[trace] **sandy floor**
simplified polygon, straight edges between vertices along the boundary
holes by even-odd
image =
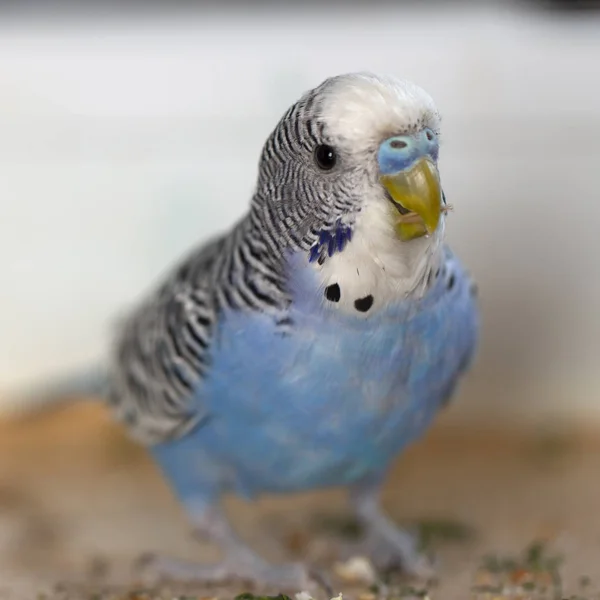
[[[427,586],[422,582],[406,582],[394,576],[375,589],[388,596],[409,597],[417,592],[444,599],[599,597],[595,591],[600,581],[600,447],[593,440],[544,438],[521,440],[506,436],[465,434],[439,427],[400,460],[386,490],[385,504],[394,519],[420,524],[439,560],[439,583]],[[183,513],[144,452],[125,440],[118,428],[112,426],[100,407],[82,405],[16,424],[0,423],[0,598],[38,598],[41,593],[53,598],[148,597],[230,597],[252,589],[241,582],[213,588],[172,584],[155,589],[145,589],[134,564],[140,553],[159,549],[189,558],[209,558],[216,555],[189,539]],[[255,506],[233,501],[227,504],[242,535],[272,560],[283,560],[282,546],[290,558],[307,555],[319,564],[335,564],[337,543],[347,534],[325,521],[344,514],[344,494],[336,491],[290,498],[266,499]],[[376,599],[367,584],[349,582],[332,570],[335,593],[343,592],[345,598]],[[528,546],[538,539],[544,542],[543,552],[561,555],[564,561],[558,568],[543,556],[524,557]],[[485,569],[480,568],[486,554],[495,557],[495,565],[488,558]],[[274,594],[280,590],[259,590]]]

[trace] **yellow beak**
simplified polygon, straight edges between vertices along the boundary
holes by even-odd
[[[400,238],[405,241],[432,234],[437,228],[441,217],[441,188],[438,170],[434,163],[429,158],[422,158],[408,169],[391,175],[381,175],[380,180],[394,202],[398,207],[396,230]]]

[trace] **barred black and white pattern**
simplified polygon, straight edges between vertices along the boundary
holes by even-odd
[[[318,172],[313,159],[315,146],[328,142],[326,129],[319,118],[320,98],[332,79],[311,91],[287,111],[265,143],[260,161],[257,186],[248,214],[228,233],[211,241],[188,256],[126,322],[116,342],[113,359],[110,402],[119,418],[128,426],[132,435],[142,442],[154,443],[180,436],[197,426],[206,416],[191,406],[191,400],[211,366],[211,340],[219,314],[224,309],[259,311],[272,315],[283,331],[293,325],[286,314],[290,302],[282,266],[285,253],[289,250],[309,250],[323,230],[332,227],[343,215],[347,220],[358,209],[359,201],[353,195],[352,179]]]

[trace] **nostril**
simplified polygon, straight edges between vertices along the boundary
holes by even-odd
[[[394,149],[402,149],[406,148],[408,144],[404,141],[400,140],[394,140],[390,143],[390,147]]]

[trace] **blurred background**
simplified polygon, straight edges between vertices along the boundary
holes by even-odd
[[[234,223],[246,210],[253,188],[261,145],[286,108],[305,91],[333,74],[362,70],[392,73],[415,81],[433,96],[442,114],[441,172],[447,197],[456,209],[448,218],[449,241],[478,280],[483,318],[481,347],[473,369],[434,431],[460,431],[461,444],[429,441],[407,459],[388,496],[406,517],[436,514],[467,520],[484,531],[475,549],[444,555],[451,583],[444,598],[460,597],[478,554],[491,548],[516,548],[541,531],[568,531],[562,546],[577,555],[574,580],[600,556],[598,448],[575,455],[550,475],[502,433],[553,431],[588,431],[596,445],[600,423],[600,185],[600,13],[597,2],[431,1],[410,2],[318,3],[228,3],[194,8],[174,2],[162,10],[153,5],[52,6],[23,2],[3,5],[0,16],[0,413],[11,414],[18,391],[103,357],[115,320],[191,246]],[[13,427],[0,422],[0,583],[7,585],[6,561],[26,567],[24,580],[47,567],[73,574],[96,552],[122,557],[153,546],[180,549],[186,532],[178,507],[143,456],[111,426],[105,414],[81,408],[50,421]],[[545,445],[545,457],[566,446]]]
[[[312,5],[260,3],[195,9],[174,3],[168,10],[115,8],[84,9],[18,5],[3,9],[0,34],[0,413],[20,387],[102,357],[114,320],[190,246],[233,223],[245,210],[252,192],[261,145],[285,109],[305,91],[332,74],[360,70],[388,72],[414,80],[432,94],[443,116],[441,167],[447,196],[456,208],[449,221],[449,240],[479,281],[484,316],[482,345],[477,364],[457,403],[445,418],[514,426],[547,419],[565,423],[600,423],[600,267],[598,167],[600,163],[600,14],[590,2],[421,2]]]

